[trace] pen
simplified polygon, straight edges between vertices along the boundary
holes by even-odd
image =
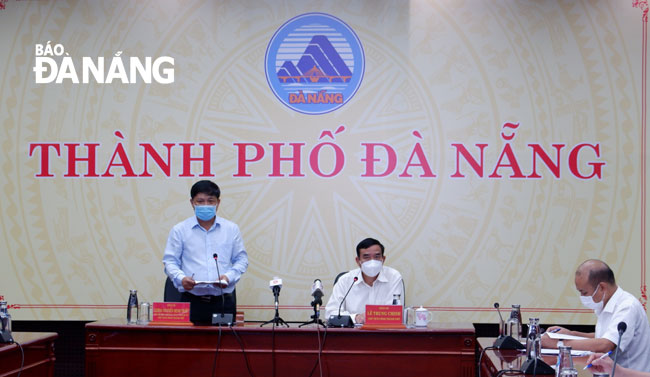
[[[597,359],[599,360],[603,359],[608,356],[612,353],[611,349],[610,351],[604,354],[600,357]],[[583,370],[585,370],[592,367],[593,365],[594,364],[590,363],[584,367]]]
[[[558,328],[553,330],[552,329],[551,333],[556,333],[560,331],[561,329],[562,328]]]

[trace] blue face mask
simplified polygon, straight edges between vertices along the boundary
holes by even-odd
[[[216,216],[216,206],[210,205],[196,205],[195,208],[195,214],[198,219],[204,221],[208,221],[212,219]]]

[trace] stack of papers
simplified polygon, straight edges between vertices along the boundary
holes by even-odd
[[[548,335],[551,339],[572,340],[580,340],[587,339],[586,337],[576,336],[565,334],[547,332],[543,334]],[[571,355],[574,356],[587,356],[593,353],[591,351],[579,350],[573,350],[572,348]],[[542,354],[558,355],[560,350],[556,349],[547,349],[545,348],[541,350]]]
[[[583,350],[571,350],[571,355],[576,357],[581,356],[587,356],[592,354],[594,352]],[[559,350],[557,349],[551,349],[543,348],[541,351],[542,354],[549,355],[559,355]]]

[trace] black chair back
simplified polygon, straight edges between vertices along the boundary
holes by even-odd
[[[347,273],[349,271],[345,271],[340,273],[335,277],[334,282],[334,284],[335,286],[341,276]]]
[[[165,283],[164,292],[164,302],[180,302],[181,300],[181,294],[178,290],[174,285],[172,281],[168,276]]]

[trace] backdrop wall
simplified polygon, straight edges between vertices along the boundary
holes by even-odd
[[[586,258],[601,258],[611,265],[621,286],[646,302],[646,217],[645,49],[643,12],[630,1],[327,1],[0,1],[0,121],[2,125],[1,172],[0,295],[5,295],[15,319],[97,319],[123,315],[129,289],[138,289],[140,300],[160,301],[165,277],[161,260],[169,229],[192,214],[188,190],[198,179],[211,178],[223,189],[219,214],[240,225],[251,264],[238,286],[238,302],[248,320],[272,318],[272,296],[267,283],[274,275],[283,278],[281,315],[287,320],[308,320],[311,281],[322,278],[328,299],[334,275],[355,267],[355,245],[366,236],[378,238],[386,245],[387,264],[401,271],[406,281],[406,305],[425,305],[436,311],[435,320],[497,321],[491,304],[522,304],[525,316],[540,316],[543,322],[592,323],[595,317],[581,306],[572,280],[575,267]]]

